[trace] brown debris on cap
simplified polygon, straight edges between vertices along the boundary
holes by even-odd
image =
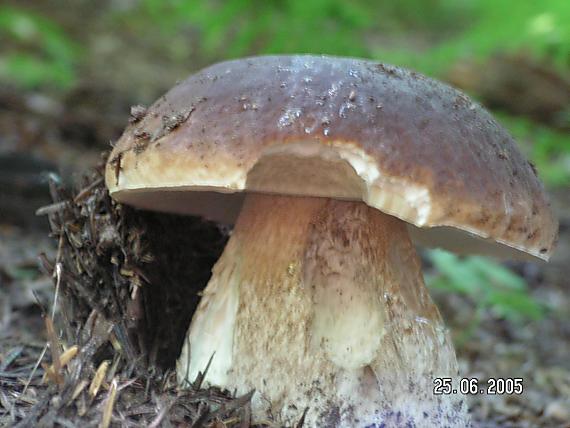
[[[520,153],[512,137],[486,110],[462,93],[444,84],[402,68],[356,59],[315,56],[267,56],[224,62],[202,70],[176,86],[150,107],[139,123],[129,126],[114,148],[111,159],[122,152],[120,175],[116,178],[116,165],[109,164],[106,173],[107,184],[114,199],[143,208],[204,215],[213,219],[231,221],[238,211],[243,190],[330,197],[358,200],[410,223],[413,235],[417,240],[459,251],[464,250],[520,257],[522,252],[547,260],[554,247],[558,227],[543,188],[532,167]],[[153,136],[141,152],[140,129]],[[165,126],[164,117],[185,118],[174,126]],[[476,245],[466,247],[465,238]]]
[[[145,116],[147,112],[147,108],[145,106],[141,105],[134,105],[136,106],[131,106],[130,113],[129,122],[132,123],[136,123],[143,119]]]

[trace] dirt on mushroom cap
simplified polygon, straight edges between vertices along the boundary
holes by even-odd
[[[107,170],[108,185],[114,197],[120,201],[151,209],[161,209],[160,194],[153,194],[152,203],[145,206],[144,192],[154,190],[185,191],[204,186],[221,192],[260,191],[248,187],[248,174],[268,151],[299,145],[316,146],[333,152],[341,148],[358,152],[358,161],[365,159],[374,167],[370,177],[359,175],[366,185],[364,194],[350,195],[353,200],[365,199],[368,204],[420,227],[447,227],[461,230],[467,239],[473,235],[504,246],[509,256],[516,257],[525,252],[546,260],[555,246],[557,224],[540,181],[508,132],[482,107],[464,94],[442,83],[405,69],[358,59],[300,55],[257,57],[219,63],[194,74],[160,98],[136,127],[129,127],[117,143],[113,153],[123,153],[123,167],[117,180],[113,180],[113,168]],[[141,128],[150,138],[151,144],[140,139]],[[427,199],[417,208],[419,192]],[[412,190],[402,197],[402,188]],[[402,202],[392,202],[399,196]]]

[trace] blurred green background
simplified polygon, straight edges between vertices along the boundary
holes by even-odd
[[[17,175],[29,170],[26,155],[32,153],[35,162],[46,162],[61,171],[77,171],[92,166],[109,143],[118,136],[127,120],[129,104],[153,102],[162,92],[194,70],[217,61],[249,55],[275,53],[312,53],[363,57],[409,67],[459,87],[493,110],[501,122],[515,135],[526,155],[535,163],[541,177],[552,192],[566,199],[570,185],[570,0],[244,0],[210,1],[184,0],[31,1],[3,1],[0,10],[0,159],[4,156]],[[428,280],[434,290],[453,290],[473,300],[478,308],[512,320],[541,318],[549,306],[529,296],[523,271],[478,257],[461,258],[439,251],[427,252]],[[11,208],[16,218],[19,207]]]

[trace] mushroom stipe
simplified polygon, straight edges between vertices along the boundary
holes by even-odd
[[[238,391],[254,389],[263,393],[253,395],[252,406],[254,415],[279,414],[279,422],[291,427],[300,416],[299,409],[309,407],[304,422],[310,426],[361,426],[368,426],[375,422],[393,425],[399,421],[417,426],[428,419],[433,426],[468,425],[467,409],[462,395],[437,396],[432,394],[434,378],[457,376],[458,370],[451,340],[423,282],[421,267],[404,222],[359,202],[339,201],[335,199],[249,194],[239,218],[194,316],[188,340],[178,361],[179,382],[184,383],[197,377],[211,361],[206,378],[209,383]]]

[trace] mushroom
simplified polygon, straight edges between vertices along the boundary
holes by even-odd
[[[304,426],[467,426],[470,420],[462,394],[434,395],[434,378],[458,378],[458,366],[449,333],[425,286],[414,242],[465,252],[485,253],[504,257],[549,259],[557,236],[557,223],[533,166],[524,159],[511,136],[482,107],[449,86],[404,69],[362,60],[319,56],[267,56],[214,64],[181,82],[149,108],[141,120],[130,125],[113,149],[106,171],[106,183],[115,201],[147,209],[196,215],[236,225],[194,315],[176,369],[182,386],[207,369],[204,382],[243,394],[255,388],[251,409],[255,421],[271,419],[292,426],[306,410]]]

